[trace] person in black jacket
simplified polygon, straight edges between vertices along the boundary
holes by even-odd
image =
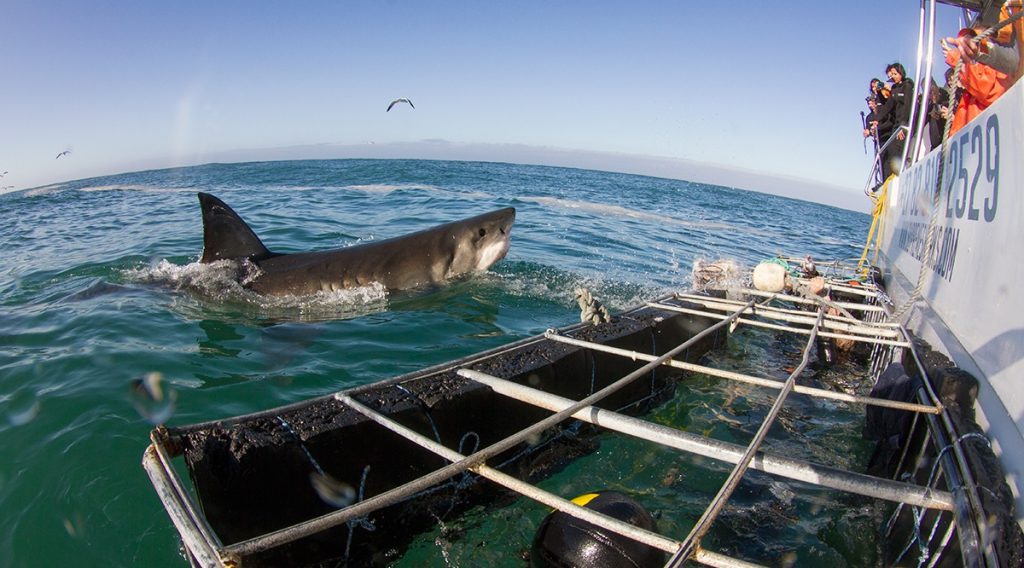
[[[888,178],[890,174],[899,169],[899,161],[902,155],[907,133],[901,127],[909,124],[911,108],[914,95],[913,81],[907,78],[904,67],[900,63],[896,62],[887,66],[886,75],[893,84],[890,90],[890,95],[878,112],[879,126],[879,139],[884,145],[890,134],[882,135],[882,125],[886,124],[896,133],[896,137],[883,152],[882,163],[883,178]]]
[[[926,125],[929,144],[928,149],[933,149],[939,147],[942,142],[946,119],[948,114],[946,104],[948,100],[948,95],[947,91],[938,85],[934,79],[931,79],[928,91],[928,100],[924,102],[927,114],[927,121]]]
[[[884,100],[888,98],[888,90],[885,86],[884,82],[877,78],[872,78],[869,84],[870,95],[880,102],[884,102]]]
[[[879,143],[879,138],[877,133],[878,127],[878,111],[881,105],[876,97],[869,95],[865,99],[870,112],[864,118],[863,138],[872,138],[874,146],[875,152],[877,155]]]
[[[878,113],[883,103],[874,95],[869,95],[865,100],[870,111],[865,117],[862,112],[864,126],[863,131],[864,138],[871,138],[874,151],[874,155],[877,157],[880,145],[881,133],[887,135],[886,130],[887,126],[879,124],[878,117]],[[875,172],[876,178],[875,182],[876,186],[881,184],[885,180],[881,176],[881,172]]]

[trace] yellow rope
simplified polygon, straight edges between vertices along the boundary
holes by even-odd
[[[857,266],[858,272],[862,277],[866,277],[871,266],[877,264],[877,260],[881,243],[882,228],[884,224],[884,219],[882,214],[887,200],[887,195],[889,187],[895,178],[895,174],[891,174],[882,185],[881,189],[877,196],[870,197],[874,201],[873,217],[872,222],[866,242],[861,256]],[[873,259],[870,265],[867,261],[868,253],[872,245],[872,241],[874,241],[874,252]]]

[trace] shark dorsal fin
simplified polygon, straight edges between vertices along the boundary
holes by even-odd
[[[213,195],[199,192],[198,196],[201,206],[204,231],[204,248],[200,263],[208,263],[220,260],[246,258],[257,261],[273,256],[245,221],[225,203]]]

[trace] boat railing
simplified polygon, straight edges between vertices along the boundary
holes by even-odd
[[[366,516],[436,486],[457,475],[471,472],[534,501],[670,554],[669,566],[679,566],[689,560],[711,566],[755,566],[749,562],[704,548],[701,542],[749,468],[811,485],[896,503],[896,514],[909,509],[917,520],[932,526],[913,531],[908,545],[939,554],[948,547],[953,531],[961,531],[960,549],[967,565],[981,565],[983,543],[970,519],[970,480],[963,477],[956,439],[951,440],[943,406],[929,387],[923,387],[916,402],[901,402],[822,389],[797,384],[819,340],[844,339],[865,343],[890,354],[915,350],[904,328],[890,319],[886,309],[877,303],[835,302],[802,295],[741,290],[750,300],[741,301],[696,294],[678,294],[648,305],[658,310],[691,314],[720,321],[659,356],[585,341],[550,329],[543,338],[644,363],[640,367],[583,399],[571,400],[468,368],[459,369],[457,374],[486,386],[499,395],[541,408],[553,414],[479,451],[464,455],[399,423],[356,399],[356,391],[336,392],[334,399],[375,423],[440,456],[450,464],[404,484],[326,514],[227,546],[221,543],[178,478],[162,437],[156,435],[145,455],[144,463],[188,550],[200,566],[236,565],[241,558],[274,548]],[[570,419],[588,422],[599,428],[734,465],[727,479],[687,536],[680,538],[644,530],[588,509],[501,472],[487,463],[490,459],[537,436],[545,430]],[[791,394],[914,413],[914,421],[925,420],[933,441],[942,449],[927,457],[924,452],[902,456],[911,471],[930,470],[926,484],[878,477],[773,454],[760,448],[777,416]],[[778,390],[776,397],[753,439],[745,446],[701,436],[596,407],[602,400],[661,366]],[[681,353],[704,336],[740,326],[807,337],[800,363],[784,381],[723,370],[678,360]],[[873,285],[849,286],[837,280],[830,284],[870,298],[880,294]],[[936,533],[944,535],[933,543]]]
[[[876,188],[886,180],[881,179],[882,165],[882,161],[886,150],[898,139],[898,135],[902,133],[905,137],[909,135],[909,127],[903,124],[893,132],[877,150],[864,189],[865,195],[871,196],[876,193]]]

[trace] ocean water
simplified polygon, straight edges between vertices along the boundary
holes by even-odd
[[[403,160],[330,160],[225,164],[121,174],[0,196],[0,566],[185,566],[176,533],[139,463],[154,421],[185,424],[261,410],[412,371],[578,321],[574,289],[582,285],[614,312],[688,285],[694,259],[730,258],[747,267],[778,253],[833,259],[858,257],[871,219],[866,214],[719,186],[614,173],[509,164]],[[215,194],[239,212],[272,251],[283,252],[333,248],[390,237],[505,206],[518,209],[509,255],[489,271],[429,289],[392,293],[376,288],[273,300],[250,294],[217,269],[196,264],[203,247],[198,191]],[[810,565],[813,558],[835,565],[872,565],[872,551],[843,550],[843,533],[875,527],[852,505],[765,479],[763,485],[781,505],[765,510],[756,500],[740,498],[727,515],[738,521],[711,535],[719,549],[745,556],[767,547],[766,563]],[[494,542],[526,537],[542,509],[526,513],[479,514],[421,539],[403,565],[480,566],[480,544],[461,545],[452,533]],[[715,387],[708,382],[658,412],[720,438],[756,428],[756,395]],[[780,445],[820,435],[818,443],[851,460],[866,451],[855,436],[828,438],[846,418],[828,409],[796,406],[784,419]],[[666,510],[700,502],[692,486],[712,483],[672,469],[648,483]],[[740,338],[720,358],[736,368],[762,365],[771,349],[789,354],[800,345]],[[132,382],[157,372],[176,395],[173,407],[141,407]],[[606,465],[620,478],[648,475],[635,466],[658,458],[647,449],[628,462]],[[519,544],[486,561],[497,566],[525,566]],[[572,492],[566,480],[580,475],[570,469],[548,483],[550,490]],[[685,537],[687,516],[663,516],[670,531]],[[607,442],[594,460],[610,460],[616,441]]]

